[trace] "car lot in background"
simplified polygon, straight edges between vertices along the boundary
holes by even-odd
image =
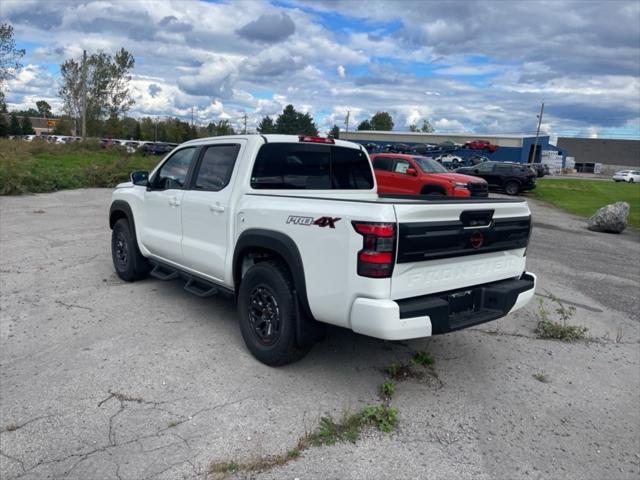
[[[623,170],[615,172],[612,178],[615,182],[620,182],[622,181],[630,183],[635,183],[640,182],[640,170]]]
[[[531,170],[526,164],[522,164],[509,162],[496,162],[492,161],[483,163],[470,167],[463,167],[456,170],[456,172],[480,177],[487,181],[490,189],[504,191],[509,195],[516,195],[524,191],[535,189],[535,183],[536,173]]]
[[[388,153],[370,155],[380,193],[389,193],[458,196],[467,197],[471,196],[482,197],[488,196],[488,183],[480,178],[451,172],[436,161],[428,157]]]
[[[449,153],[445,154],[439,155],[434,158],[434,159],[450,170],[455,169],[464,165],[464,160],[460,156]]]

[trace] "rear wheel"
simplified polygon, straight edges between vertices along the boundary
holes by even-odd
[[[141,279],[147,276],[150,270],[150,266],[147,260],[141,253],[138,247],[135,239],[130,229],[129,223],[126,218],[121,218],[115,224],[112,231],[111,247],[112,253],[112,258],[115,270],[118,276],[125,281],[133,281]]]
[[[629,181],[629,183],[634,183],[634,179],[632,178],[630,178]]]
[[[310,349],[312,345],[298,346],[296,339],[296,331],[297,317],[300,313],[295,297],[295,290],[288,270],[280,262],[265,261],[250,267],[242,279],[238,294],[238,309],[241,333],[248,348],[254,357],[266,365],[279,366],[294,362],[302,358]]]
[[[520,191],[520,185],[518,182],[514,181],[510,181],[505,184],[505,192],[509,195],[517,195]]]

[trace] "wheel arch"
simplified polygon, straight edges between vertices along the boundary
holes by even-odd
[[[111,203],[109,217],[109,223],[110,229],[114,228],[116,222],[124,217],[128,221],[130,230],[133,236],[135,241],[137,242],[137,237],[136,233],[135,222],[132,210],[130,206],[126,201],[122,200],[116,200]]]
[[[246,255],[254,253],[264,253],[272,255],[282,260],[289,269],[300,305],[304,314],[313,319],[308,300],[302,258],[296,243],[288,236],[280,232],[264,229],[248,229],[243,232],[238,239],[234,250],[232,267],[234,288],[237,291],[242,279],[242,262]]]

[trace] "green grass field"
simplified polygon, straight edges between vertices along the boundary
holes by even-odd
[[[67,145],[56,145],[38,141],[32,142],[9,140],[0,140],[0,194],[7,195],[26,193],[48,192],[58,190],[91,187],[112,187],[121,182],[128,180],[130,172],[136,170],[151,170],[161,158],[153,156],[145,157],[138,154],[131,155],[121,148],[101,149],[97,142],[78,143]]]
[[[572,179],[540,179],[537,183],[537,188],[531,193],[535,198],[544,201],[569,212],[587,218],[594,214],[598,209],[608,204],[620,201],[624,201],[630,204],[629,225],[640,229],[640,184],[617,183],[613,181],[607,181]]]

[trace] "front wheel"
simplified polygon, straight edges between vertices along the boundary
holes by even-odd
[[[147,260],[141,253],[138,247],[135,239],[129,227],[129,223],[125,218],[121,218],[115,224],[112,231],[111,247],[113,264],[117,275],[122,279],[129,282],[141,279],[147,276],[150,270],[150,266]]]
[[[520,190],[520,186],[518,182],[514,181],[508,181],[505,186],[505,190],[508,195],[516,195],[518,194]]]
[[[629,181],[629,183],[634,183],[634,179],[632,178],[630,178]]]
[[[252,266],[245,274],[240,285],[237,304],[241,333],[248,348],[254,357],[266,365],[279,366],[295,362],[307,354],[311,346],[298,346],[296,339],[296,319],[300,314],[295,297],[295,290],[288,271],[281,263],[266,261]]]

